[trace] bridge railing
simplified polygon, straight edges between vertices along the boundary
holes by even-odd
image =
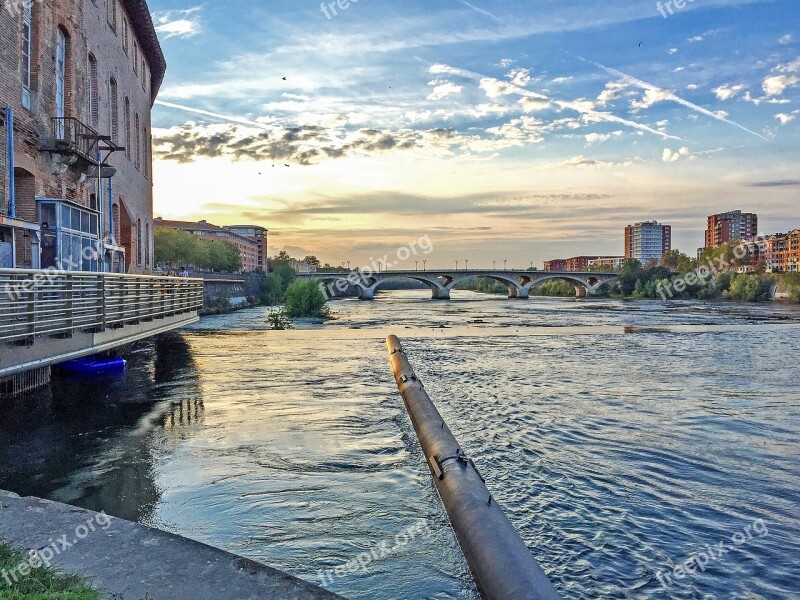
[[[0,342],[11,343],[32,342],[36,336],[52,336],[69,337],[80,330],[98,332],[199,310],[203,304],[203,283],[201,279],[86,272],[56,272],[36,270],[0,269]]]

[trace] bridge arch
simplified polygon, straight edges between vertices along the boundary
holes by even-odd
[[[508,293],[508,298],[515,298],[524,299],[529,297],[529,288],[525,286],[530,284],[532,278],[525,276],[510,276],[487,273],[470,273],[454,277],[451,282],[447,287],[451,289],[468,280],[481,278],[496,281],[506,286]]]

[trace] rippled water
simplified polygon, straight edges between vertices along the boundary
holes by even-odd
[[[565,598],[794,598],[800,589],[797,561],[800,556],[800,384],[797,377],[800,310],[791,306],[534,299],[524,302],[462,292],[451,302],[430,302],[423,291],[382,293],[372,304],[347,299],[333,305],[339,320],[285,332],[267,331],[264,308],[207,318],[191,328],[137,347],[124,377],[102,381],[56,379],[50,390],[0,410],[0,488],[61,500],[154,525],[245,555],[319,583],[319,573],[351,560],[414,525],[429,522],[433,530],[359,572],[325,579],[326,586],[352,599],[477,598],[388,368],[383,338],[389,331],[402,337],[413,364],[455,434],[476,461],[490,488]],[[662,586],[657,575],[722,542],[729,551],[699,572]],[[750,531],[737,546],[731,536]]]

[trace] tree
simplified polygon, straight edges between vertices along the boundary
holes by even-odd
[[[321,261],[315,256],[311,255],[304,257],[303,261],[307,263],[311,266],[316,267],[318,270],[321,266]]]
[[[296,280],[287,288],[285,296],[285,311],[289,318],[306,317],[313,318],[326,317],[330,314],[327,305],[327,298],[320,288],[319,281],[312,279]]]

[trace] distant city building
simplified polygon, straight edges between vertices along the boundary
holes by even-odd
[[[263,227],[252,225],[233,225],[225,228],[235,233],[250,239],[258,244],[257,267],[265,273],[268,271],[268,230]]]
[[[292,258],[291,261],[291,266],[299,273],[317,273],[317,265],[308,262],[304,260],[300,260]]]
[[[581,271],[586,270],[591,260],[594,260],[598,257],[594,256],[579,256],[566,259],[566,271]]]
[[[589,261],[588,266],[589,269],[595,269],[610,268],[615,269],[621,267],[627,259],[624,257],[600,257]]]
[[[750,240],[757,236],[758,226],[758,216],[753,213],[744,213],[740,210],[712,215],[707,218],[707,228],[705,234],[705,248],[715,248],[732,241]]]
[[[255,238],[251,238],[237,233],[232,229],[211,224],[204,220],[196,222],[173,221],[156,218],[153,225],[157,228],[168,228],[180,230],[212,241],[227,241],[233,244],[240,252],[244,272],[254,271],[259,267],[258,260],[259,252],[262,251],[262,242]]]
[[[773,272],[800,272],[800,230],[793,230],[786,234],[778,234],[767,236],[763,241],[764,249],[764,257],[767,270]]]
[[[566,259],[552,259],[544,262],[544,271],[555,272],[561,272],[566,271]]]
[[[649,221],[626,226],[625,231],[625,258],[637,260],[643,264],[651,260],[660,260],[663,255],[671,252],[671,226],[661,224],[656,221]]]

